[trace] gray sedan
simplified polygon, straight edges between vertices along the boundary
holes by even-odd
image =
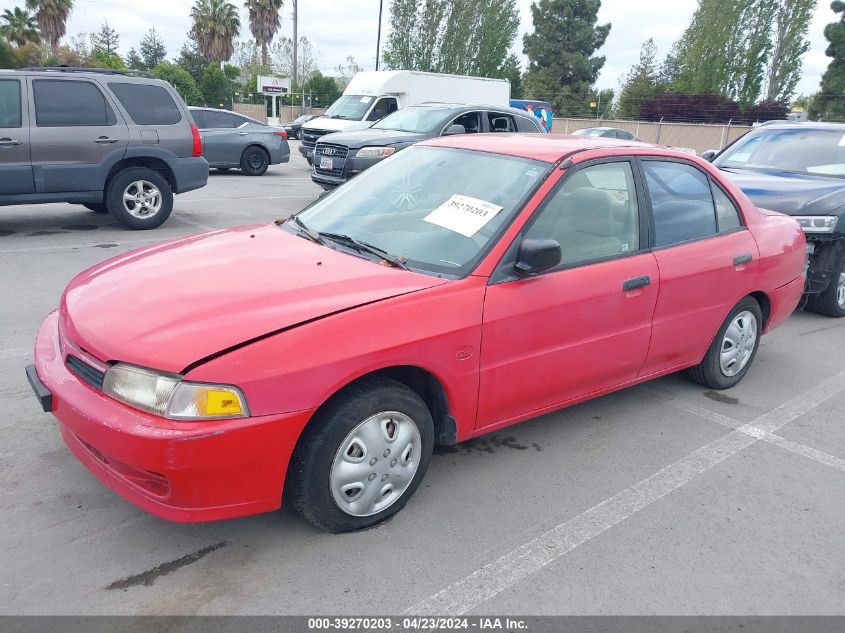
[[[265,174],[269,165],[289,162],[290,154],[286,133],[281,129],[272,127],[249,117],[231,111],[208,108],[190,108],[191,113],[201,132],[204,156],[212,168],[224,170],[238,167],[245,175],[258,176]]]

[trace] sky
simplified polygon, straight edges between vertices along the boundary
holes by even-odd
[[[696,0],[603,0],[599,15],[600,23],[610,22],[612,26],[609,37],[599,53],[607,58],[597,84],[599,88],[617,88],[630,66],[637,61],[642,41],[654,37],[661,60],[687,26],[697,4]],[[299,35],[308,37],[316,49],[322,73],[330,73],[351,54],[364,69],[374,69],[379,6],[379,0],[299,0]],[[104,18],[120,33],[120,52],[124,55],[132,45],[136,47],[145,32],[154,25],[164,40],[170,57],[177,54],[190,27],[189,12],[194,0],[75,0],[75,6],[68,23],[67,36],[98,30]],[[826,0],[820,0],[809,31],[810,49],[804,56],[803,77],[797,88],[798,93],[812,93],[818,89],[820,79],[830,60],[823,54],[827,44],[823,34],[824,25],[837,19]],[[521,53],[522,34],[532,30],[530,8],[531,0],[517,0],[521,15],[521,25],[515,48]],[[292,0],[285,0],[282,17],[282,32],[289,37],[292,33]],[[242,37],[250,37],[246,10],[241,7]],[[0,0],[0,10],[24,4],[23,0]],[[388,7],[391,0],[384,0],[385,10],[382,42],[388,31]],[[239,7],[243,0],[234,0]]]

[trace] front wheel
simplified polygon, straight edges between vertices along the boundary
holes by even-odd
[[[110,213],[122,224],[131,230],[145,230],[159,227],[171,214],[173,205],[173,193],[169,183],[159,172],[143,167],[130,167],[118,172],[109,182],[106,191],[105,202]]]
[[[263,149],[256,147],[249,147],[243,152],[240,163],[241,170],[245,175],[252,176],[260,176],[267,172],[269,164],[269,156]]]
[[[288,475],[286,498],[315,527],[333,532],[345,532],[372,526],[399,512],[417,488],[431,460],[434,436],[433,420],[427,407],[418,394],[399,382],[387,379],[352,385],[328,403],[309,424],[299,441],[291,459]]]
[[[807,304],[809,309],[820,314],[836,318],[840,318],[845,317],[845,250],[839,256],[837,264],[832,272],[832,276],[831,283],[825,291],[817,295],[811,296]]]
[[[725,320],[700,364],[688,370],[689,376],[696,382],[712,389],[720,390],[729,388],[739,383],[748,371],[756,355],[759,346],[763,323],[761,310],[758,302],[752,297],[746,297],[736,305]]]

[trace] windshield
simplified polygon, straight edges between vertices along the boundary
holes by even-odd
[[[447,108],[425,107],[408,107],[391,114],[372,126],[373,128],[415,133],[426,133],[431,131],[443,122],[454,110]]]
[[[324,116],[331,118],[358,120],[362,120],[375,97],[359,95],[343,95],[327,109]]]
[[[604,130],[597,128],[589,128],[585,129],[578,130],[573,133],[574,135],[595,136],[601,136]]]
[[[407,149],[367,170],[333,193],[316,202],[297,216],[312,233],[331,233],[343,235],[376,247],[398,258],[412,270],[446,277],[460,277],[470,272],[502,227],[509,223],[529,195],[551,168],[550,164],[528,159],[457,149],[419,146]],[[285,230],[297,232],[297,224],[289,222],[282,225]],[[326,240],[326,244],[336,247],[338,243]]]
[[[785,129],[751,132],[722,153],[714,162],[715,166],[727,168],[772,169],[787,172],[845,177],[845,133],[829,130],[808,130],[797,127],[793,129]]]

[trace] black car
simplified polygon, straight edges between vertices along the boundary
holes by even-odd
[[[321,137],[315,148],[312,176],[312,180],[326,189],[334,188],[397,151],[421,141],[438,136],[487,132],[518,133],[545,133],[541,120],[525,111],[507,107],[429,103],[404,108],[385,117],[369,128],[359,131],[334,133]]]
[[[302,115],[291,122],[283,126],[288,135],[288,138],[293,139],[302,139],[302,133],[301,129],[303,124],[317,117],[317,115]]]
[[[795,217],[804,229],[808,242],[807,307],[817,312],[834,317],[845,317],[845,124],[780,122],[761,126],[751,131],[717,154],[710,152],[703,155],[724,171],[759,207],[784,213]]]

